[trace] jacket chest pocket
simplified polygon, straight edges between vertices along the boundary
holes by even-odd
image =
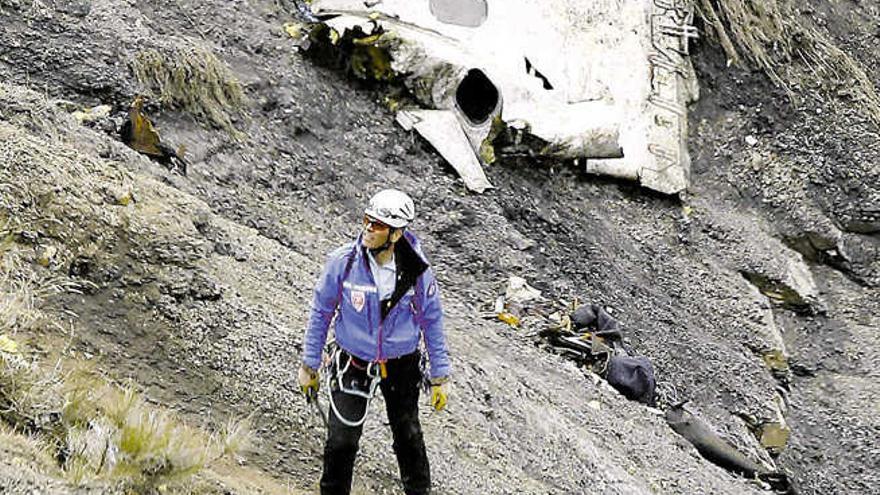
[[[370,312],[377,296],[377,292],[375,287],[346,283],[343,289],[341,307],[342,319],[347,323],[353,324],[363,328],[368,326]]]
[[[354,289],[344,291],[344,302],[349,309],[357,313],[364,313],[368,303],[368,292]]]
[[[411,289],[405,293],[390,312],[388,320],[389,331],[393,332],[397,326],[399,326],[409,320],[413,320],[415,317],[417,309],[415,303],[415,294],[413,289]]]

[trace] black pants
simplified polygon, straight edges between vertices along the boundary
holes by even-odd
[[[420,374],[419,364],[420,354],[417,352],[386,362],[387,377],[381,381],[380,387],[385,400],[387,415],[393,435],[393,448],[397,458],[405,493],[409,495],[426,495],[430,493],[430,469],[418,415],[418,405]],[[323,474],[321,480],[321,495],[349,495],[351,487],[353,468],[363,427],[351,427],[344,425],[331,411],[327,439],[325,446]],[[367,407],[366,399],[331,389],[336,407],[343,416],[350,421],[361,418]],[[350,366],[348,373],[362,374],[366,380],[366,371]]]

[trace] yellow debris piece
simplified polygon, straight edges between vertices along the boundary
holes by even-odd
[[[5,334],[0,335],[0,351],[5,353],[14,354],[18,352],[18,347],[16,342],[10,338]]]
[[[481,142],[479,150],[479,155],[482,162],[487,165],[494,163],[496,161],[496,157],[493,144],[490,139],[486,139]]]
[[[786,447],[791,433],[791,429],[787,424],[779,422],[771,422],[762,425],[761,432],[760,442],[767,450],[776,455],[782,452]]]
[[[396,112],[400,107],[400,101],[393,97],[385,96],[383,101],[387,109],[392,112]]]
[[[301,37],[302,31],[302,24],[298,23],[290,22],[286,22],[288,23],[283,24],[283,28],[286,33],[291,37],[297,39]]]
[[[123,141],[135,150],[148,155],[155,156],[164,156],[159,147],[160,138],[148,117],[144,114],[143,109],[145,98],[141,95],[137,95],[130,107],[129,114],[129,126],[124,127]]]
[[[128,206],[132,202],[133,198],[131,192],[126,192],[117,196],[116,199],[117,204],[123,206]]]
[[[49,267],[52,261],[57,253],[57,248],[53,246],[46,246],[37,259],[38,264],[44,267]]]
[[[362,38],[358,38],[353,40],[353,44],[363,46],[372,45],[379,41],[382,35],[381,32],[380,34],[376,34]]]
[[[520,325],[520,320],[517,316],[507,312],[502,312],[497,315],[498,319],[503,322],[509,325],[514,327]]]
[[[768,368],[774,371],[787,371],[789,367],[786,357],[781,350],[775,349],[763,354],[763,360]]]

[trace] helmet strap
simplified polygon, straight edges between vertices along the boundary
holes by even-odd
[[[379,253],[383,252],[393,246],[396,242],[391,241],[392,234],[399,229],[395,228],[390,228],[387,235],[385,243],[380,246],[376,248],[369,248],[370,253],[374,256],[378,255]]]

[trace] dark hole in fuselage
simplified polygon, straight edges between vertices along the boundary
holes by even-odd
[[[469,120],[476,124],[484,123],[496,108],[499,100],[498,90],[485,74],[480,69],[471,69],[459,84],[456,93],[456,101],[458,106]]]

